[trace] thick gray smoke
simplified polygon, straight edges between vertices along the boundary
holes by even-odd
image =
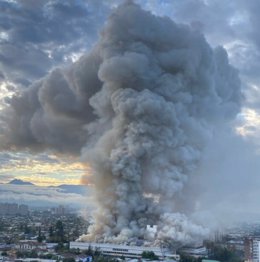
[[[184,25],[177,25],[167,17],[157,17],[143,10],[137,5],[129,1],[117,8],[108,20],[94,49],[68,69],[57,69],[22,93],[12,98],[9,102],[10,106],[2,112],[2,118],[5,123],[2,134],[3,148],[31,148],[35,150],[51,149],[68,154],[81,154],[82,160],[90,165],[93,172],[92,181],[96,190],[96,201],[98,209],[95,215],[95,223],[90,229],[89,234],[81,239],[100,241],[124,242],[141,237],[154,242],[145,231],[147,224],[158,224],[157,240],[171,239],[188,242],[207,234],[207,230],[189,221],[186,215],[191,211],[193,194],[189,180],[196,172],[204,148],[218,126],[232,120],[239,111],[241,98],[240,83],[236,70],[230,66],[225,50],[220,47],[213,49],[208,45],[203,36]]]

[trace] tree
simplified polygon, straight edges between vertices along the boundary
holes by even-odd
[[[30,234],[31,233],[31,229],[26,225],[25,224],[24,230],[24,234]]]
[[[87,250],[84,251],[84,254],[89,256],[93,256],[94,254],[92,247],[89,245]]]
[[[70,248],[70,253],[77,255],[79,255],[81,252],[79,248],[72,248],[71,250]]]
[[[29,258],[38,258],[38,254],[36,250],[32,250],[28,255]]]
[[[50,226],[49,229],[49,236],[48,241],[51,242],[55,242],[55,239],[53,226]]]
[[[182,254],[181,256],[180,254],[180,262],[201,262],[202,260],[202,258],[197,258],[190,256]]]
[[[157,257],[153,251],[144,251],[142,254],[142,258],[152,260],[159,260],[158,255]]]
[[[242,262],[242,261],[239,256],[236,252],[236,251],[231,250],[226,247],[223,247],[214,243],[211,243],[210,247],[209,258],[211,259],[228,262]]]
[[[65,237],[63,224],[61,220],[58,220],[56,223],[55,229],[56,229],[55,235],[57,243],[58,242],[63,242],[61,243],[65,242]]]
[[[40,244],[44,239],[44,238],[41,233],[41,228],[39,228],[38,233],[37,240]]]
[[[75,259],[71,257],[69,258],[65,258],[64,257],[63,262],[75,262]]]

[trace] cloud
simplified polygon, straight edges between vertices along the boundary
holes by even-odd
[[[92,204],[93,200],[92,200],[91,196],[82,195],[74,193],[65,193],[62,189],[53,187],[26,186],[0,184],[0,202],[7,202],[24,203],[34,207],[51,206],[56,206],[60,204],[70,207],[83,208],[90,208]]]
[[[6,183],[12,180],[13,178],[14,180],[14,176],[11,174],[2,174],[0,175],[1,181],[1,183]],[[1,163],[2,162],[2,158],[0,158]]]
[[[61,156],[59,157],[50,153],[49,154],[43,153],[34,155],[27,153],[20,153],[2,152],[0,155],[0,178],[6,180],[7,177],[10,176],[10,180],[15,177],[19,177],[21,179],[32,182],[38,185],[57,185],[66,183],[69,184],[79,184],[82,175],[85,174],[90,173],[90,171],[87,172],[87,167],[74,158],[64,157]],[[8,174],[12,174],[11,176]]]
[[[259,218],[260,214],[258,209],[259,189],[260,184],[259,173],[260,165],[259,160],[259,144],[254,143],[247,137],[242,139],[241,136],[235,135],[227,129],[219,129],[213,140],[209,144],[203,156],[202,162],[197,172],[196,182],[197,184],[197,215],[200,216],[200,221],[207,221],[208,224],[214,226],[231,226],[237,222],[252,221]]]
[[[104,20],[109,6],[105,4],[105,1],[71,1],[49,0],[36,1],[0,1],[0,29],[1,33],[0,38],[0,71],[2,71],[6,80],[15,84],[26,86],[34,80],[43,76],[52,68],[58,64],[72,62],[73,56],[84,53],[97,37],[97,29]]]

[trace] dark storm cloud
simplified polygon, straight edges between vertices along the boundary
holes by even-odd
[[[70,62],[71,60],[69,55],[73,53],[83,53],[97,36],[97,27],[105,19],[108,7],[101,1],[79,1],[43,0],[41,1],[22,1],[12,2],[0,1],[0,29],[1,33],[0,38],[0,71],[6,76],[6,80],[23,85],[27,85],[34,80],[43,76],[54,66],[61,63]]]
[[[58,164],[62,163],[62,160],[57,158],[53,158],[53,156],[42,153],[43,154],[35,154],[33,155],[28,153],[22,152],[24,153],[15,153],[17,154],[10,152],[0,152],[0,168],[3,168],[7,166],[17,167],[17,165],[21,165],[22,162],[24,164],[25,162],[32,161],[46,163],[54,164]],[[1,179],[3,179],[3,176],[6,176],[2,174],[1,175]],[[13,177],[13,175],[10,176]]]
[[[259,30],[260,18],[259,14],[260,10],[260,2],[257,0],[250,0],[252,1],[247,1],[243,2],[245,8],[247,8],[250,15],[249,18],[251,26],[249,29],[248,35],[253,41],[259,50],[260,48],[260,34]]]
[[[30,44],[24,45],[16,43],[17,44],[7,43],[0,43],[0,57],[1,63],[0,68],[4,71],[6,76],[8,80],[12,82],[17,83],[24,85],[28,85],[31,80],[38,78],[45,74],[49,67],[51,67],[53,63],[43,51],[37,47],[33,46]],[[39,63],[35,61],[37,61],[42,61]]]

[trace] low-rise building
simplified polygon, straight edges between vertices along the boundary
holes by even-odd
[[[14,262],[56,262],[56,260],[47,259],[33,258],[18,258],[20,259],[15,259]]]
[[[18,242],[15,247],[17,250],[22,251],[38,250],[42,250],[43,251],[47,250],[47,246],[46,243],[41,243],[34,241],[22,240]]]
[[[141,258],[144,251],[145,252],[152,252],[158,257],[161,259],[167,258],[170,259],[177,261],[180,259],[180,256],[175,253],[170,252],[168,249],[159,247],[134,246],[122,245],[117,245],[105,243],[80,242],[70,242],[70,249],[72,249],[87,250],[89,247],[94,250],[98,250],[104,255],[116,257],[135,258]]]
[[[252,247],[252,254],[253,260],[251,261],[256,262],[260,262],[260,239],[258,238],[253,238]]]

